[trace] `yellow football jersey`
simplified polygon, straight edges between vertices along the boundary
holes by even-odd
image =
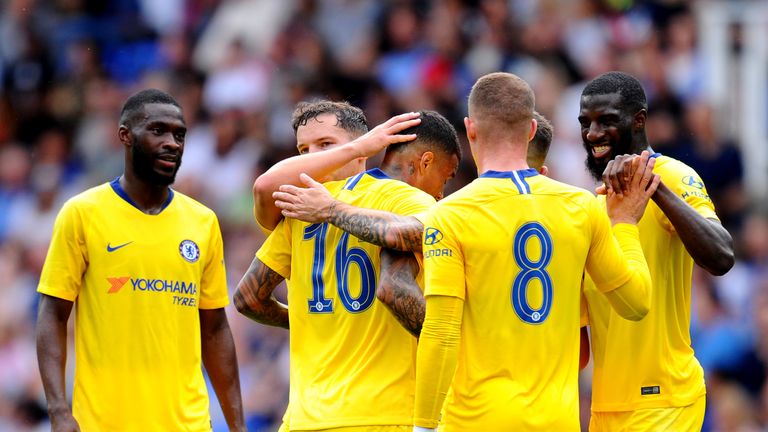
[[[217,219],[212,211],[183,194],[171,192],[163,210],[157,215],[148,215],[138,210],[116,180],[81,193],[67,202],[59,213],[38,288],[41,293],[75,302],[75,347],[76,363],[73,402],[73,413],[83,431],[210,431],[209,401],[202,372],[199,309],[223,308],[228,302],[221,235]]]
[[[578,384],[580,309],[583,273],[586,268],[607,292],[630,280],[631,271],[612,232],[609,220],[593,195],[585,190],[557,182],[528,169],[508,172],[487,172],[462,189],[436,204],[430,211],[424,234],[425,295],[456,296],[464,300],[457,368],[444,407],[441,428],[445,431],[579,431]]]
[[[653,288],[650,311],[643,320],[636,322],[624,320],[615,313],[604,298],[595,291],[593,282],[587,276],[585,283],[594,365],[592,411],[625,411],[648,408],[677,407],[693,404],[705,391],[704,374],[691,346],[690,333],[691,283],[693,261],[674,228],[658,206],[651,200],[638,226],[643,250],[651,273]],[[682,163],[669,157],[659,156],[654,169],[664,183],[705,218],[717,219],[714,208],[703,183],[694,170]]]
[[[288,415],[291,430],[299,430],[372,425],[411,425],[413,411],[416,339],[402,327],[387,307],[376,299],[376,288],[379,276],[379,247],[363,242],[330,224],[309,224],[293,219],[283,219],[256,255],[261,261],[288,280],[288,300],[290,327],[290,393]],[[413,215],[423,212],[435,202],[431,196],[402,182],[388,178],[381,170],[373,169],[344,180],[324,184],[337,199],[357,206],[384,210],[403,215]]]

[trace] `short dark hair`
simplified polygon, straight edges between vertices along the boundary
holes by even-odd
[[[439,151],[448,156],[455,155],[461,161],[461,149],[456,131],[452,124],[443,116],[435,111],[429,110],[423,110],[419,112],[421,121],[418,125],[406,129],[398,133],[403,135],[412,134],[417,134],[416,140],[393,144],[387,148],[386,153],[400,152],[412,146],[422,146]]]
[[[122,108],[120,118],[120,123],[125,124],[130,123],[134,117],[142,111],[145,105],[150,104],[167,104],[175,106],[181,110],[182,108],[175,98],[168,93],[157,89],[145,89],[134,94],[128,98]]]
[[[537,122],[537,130],[533,138],[529,143],[527,155],[527,161],[529,166],[538,170],[542,167],[548,153],[552,140],[554,131],[551,122],[538,112],[534,110],[533,117]]]
[[[634,114],[642,109],[647,109],[647,102],[645,92],[640,82],[633,76],[623,72],[616,71],[612,71],[603,74],[593,79],[587,84],[582,93],[582,97],[588,96],[609,94],[616,93],[620,94],[621,100],[619,108],[623,111]]]
[[[297,127],[306,125],[309,120],[315,119],[319,116],[325,114],[332,114],[336,117],[338,126],[348,132],[355,137],[360,136],[368,132],[368,127],[366,117],[362,110],[344,101],[340,102],[325,100],[317,100],[319,101],[306,102],[306,101],[298,103],[292,115],[292,126],[295,133],[299,129]]]

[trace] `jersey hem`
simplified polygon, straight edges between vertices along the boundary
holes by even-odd
[[[207,310],[212,309],[218,309],[226,307],[229,303],[229,297],[222,297],[221,299],[207,302],[200,302],[199,309],[203,309]]]
[[[597,404],[593,403],[591,411],[596,412],[622,412],[633,411],[641,409],[670,408],[679,408],[689,406],[697,402],[701,397],[706,395],[706,390],[699,392],[689,398],[678,398],[659,400],[635,402],[618,404]]]
[[[316,422],[305,424],[301,422],[297,424],[295,423],[293,418],[290,419],[290,431],[315,430],[322,430],[326,429],[350,427],[371,426],[413,426],[413,421],[410,417],[406,419],[399,418],[395,419],[386,419],[372,422],[370,418],[361,418],[357,419],[332,422]]]
[[[77,294],[73,295],[51,287],[47,286],[39,286],[36,292],[43,294],[73,302],[77,299]]]

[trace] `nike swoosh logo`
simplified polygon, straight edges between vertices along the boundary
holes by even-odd
[[[107,252],[112,252],[123,247],[128,245],[132,243],[132,241],[119,245],[116,246],[112,248],[108,242],[107,248]]]

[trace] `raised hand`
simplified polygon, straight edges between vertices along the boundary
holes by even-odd
[[[324,186],[310,177],[309,175],[302,173],[299,180],[308,187],[302,188],[291,185],[283,185],[279,187],[278,191],[273,193],[273,197],[275,200],[275,206],[280,209],[283,216],[297,219],[311,223],[320,223],[325,222],[329,218],[332,208],[337,202]]]
[[[417,125],[421,122],[420,115],[418,112],[410,112],[395,116],[383,123],[370,130],[370,131],[351,142],[359,152],[359,157],[369,157],[375,155],[391,144],[415,140],[416,134],[405,134],[399,135],[399,132]]]
[[[660,182],[660,177],[652,172],[656,159],[651,157],[649,151],[644,151],[639,155],[625,155],[618,157],[614,160],[615,164],[621,164],[621,169],[615,169],[610,172],[616,175],[611,176],[606,199],[607,211],[612,224],[621,223],[637,224],[642,217],[649,199],[655,192]],[[611,167],[610,163],[606,169],[607,173]]]

